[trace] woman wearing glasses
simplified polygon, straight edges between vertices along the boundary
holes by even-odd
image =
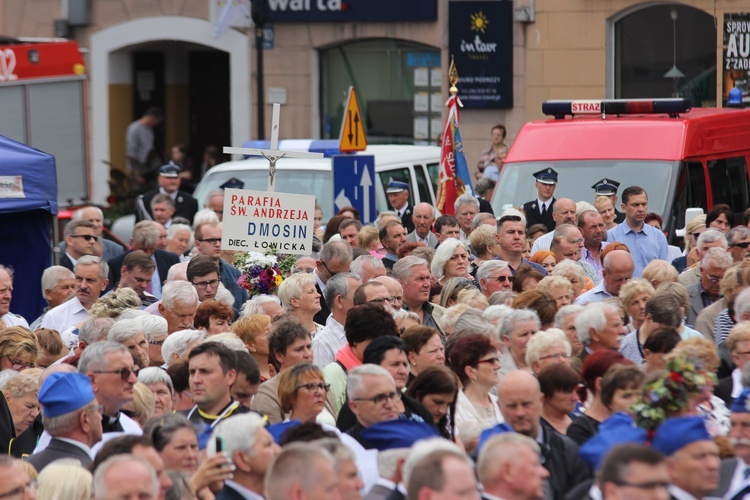
[[[321,295],[317,292],[315,277],[313,274],[302,273],[294,274],[283,281],[278,290],[278,296],[285,311],[290,315],[296,317],[313,337],[323,327],[312,319],[321,309],[320,299]]]
[[[35,335],[28,329],[20,326],[16,326],[0,331],[0,371],[5,370],[9,370],[21,371],[25,369],[34,367],[38,353],[37,341]]]
[[[460,429],[479,425],[480,429],[486,429],[504,421],[498,405],[498,398],[490,393],[499,381],[500,358],[498,352],[486,335],[478,334],[470,334],[459,338],[448,347],[448,359],[450,367],[458,377],[463,386],[458,395],[455,418],[456,426]],[[475,448],[476,443],[466,443],[467,450]]]
[[[288,420],[298,420],[302,422],[316,422],[335,426],[335,420],[333,416],[325,407],[326,394],[331,387],[325,381],[321,370],[317,366],[307,363],[301,363],[284,370],[279,374],[278,393],[282,411],[288,416]]]

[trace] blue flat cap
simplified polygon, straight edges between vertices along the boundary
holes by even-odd
[[[537,181],[541,183],[550,185],[557,184],[558,180],[558,172],[552,168],[547,168],[534,173],[533,176]]]
[[[611,448],[618,445],[628,443],[642,444],[646,443],[647,433],[644,429],[638,427],[630,416],[624,413],[616,413],[600,424],[598,433],[591,438],[582,445],[579,450],[579,455],[597,471],[600,467],[601,461]]]
[[[38,399],[42,407],[43,416],[51,418],[70,413],[83,407],[92,401],[95,397],[91,387],[91,383],[88,377],[79,373],[67,373],[57,372],[51,374],[47,377],[39,391]]]
[[[732,404],[730,409],[732,413],[750,413],[750,389],[744,389],[738,397],[733,400]]]
[[[245,185],[244,182],[234,177],[233,177],[228,180],[219,186],[220,189],[243,189]]]
[[[696,416],[689,417],[680,417],[670,418],[664,421],[656,430],[652,443],[652,447],[668,456],[693,443],[699,441],[712,440],[711,436],[708,432],[703,418]]]
[[[175,164],[171,162],[168,164],[164,165],[159,168],[159,175],[165,177],[169,177],[174,178],[179,177],[180,171],[180,167]]]
[[[611,179],[604,178],[597,182],[591,187],[595,190],[595,194],[598,195],[609,196],[617,194],[619,187],[620,183]]]
[[[486,443],[491,437],[495,435],[500,434],[511,432],[511,433],[516,431],[506,423],[501,423],[494,426],[484,430],[481,433],[478,442],[477,449],[478,453]]]
[[[409,190],[410,188],[408,183],[401,181],[392,180],[387,184],[386,193],[388,194],[401,192],[405,190]]]
[[[426,423],[410,420],[396,419],[375,424],[361,431],[361,436],[367,441],[380,451],[398,448],[409,448],[417,441],[433,437],[440,437],[439,433],[435,427]]]
[[[299,426],[302,422],[298,420],[289,420],[289,421],[273,424],[265,428],[270,433],[274,440],[274,442],[278,444],[286,431],[294,427]]]

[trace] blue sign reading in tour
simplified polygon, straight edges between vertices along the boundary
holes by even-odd
[[[334,204],[336,213],[345,206],[351,206],[359,210],[361,222],[365,224],[372,222],[377,217],[376,208],[375,185],[375,161],[373,155],[333,155]]]
[[[437,0],[410,0],[406,2],[402,0],[267,0],[269,9],[269,22],[331,22],[342,21],[346,22],[359,21],[371,22],[394,21],[437,21]]]
[[[495,1],[450,1],[449,6],[449,55],[453,56],[459,77],[458,85],[459,96],[465,108],[511,108],[513,104],[513,42],[512,38],[513,20],[513,2],[508,0]]]

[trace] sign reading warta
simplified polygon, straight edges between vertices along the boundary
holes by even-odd
[[[278,253],[308,255],[312,252],[313,223],[315,204],[315,196],[250,190],[226,189],[223,214],[222,249],[226,250],[249,251],[264,253],[271,248],[276,249]]]

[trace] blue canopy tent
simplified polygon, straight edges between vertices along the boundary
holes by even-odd
[[[58,212],[57,199],[57,181],[55,160],[53,156],[0,135],[0,264],[14,269],[14,288],[10,311],[21,315],[30,323],[38,317],[46,305],[42,292],[41,279],[43,271],[52,264],[52,243],[51,234],[55,217]]]

